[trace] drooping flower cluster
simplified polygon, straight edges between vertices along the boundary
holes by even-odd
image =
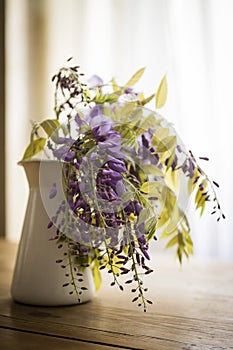
[[[63,268],[67,262],[70,266],[71,281],[63,286],[71,288],[70,295],[75,291],[78,297],[86,287],[82,285],[82,273],[80,269],[91,266],[95,282],[99,287],[100,277],[99,271],[106,269],[113,277],[111,285],[117,285],[123,291],[123,283],[133,285],[131,290],[135,295],[132,300],[145,309],[152,302],[145,297],[146,288],[143,283],[143,277],[153,271],[148,264],[150,260],[149,248],[151,239],[156,239],[157,230],[162,231],[161,237],[168,238],[168,247],[177,246],[176,253],[181,263],[183,255],[189,256],[193,251],[189,225],[185,212],[188,196],[184,202],[180,201],[179,187],[184,184],[190,193],[195,192],[196,208],[203,212],[207,201],[214,201],[214,208],[212,213],[224,218],[212,184],[218,186],[217,182],[212,182],[198,164],[192,153],[186,151],[175,131],[166,120],[154,112],[147,110],[143,106],[156,96],[156,104],[161,105],[161,91],[164,85],[160,85],[157,93],[145,98],[142,93],[134,92],[132,85],[142,76],[143,70],[139,70],[124,87],[118,86],[113,78],[106,91],[102,79],[96,76],[89,82],[89,88],[82,80],[83,73],[79,73],[79,66],[62,68],[53,78],[56,85],[55,96],[55,107],[56,119],[46,120],[39,125],[35,125],[32,132],[31,143],[25,152],[24,158],[29,158],[45,148],[45,143],[53,157],[62,163],[63,168],[62,185],[64,197],[47,227],[56,226],[57,236],[52,238],[58,242],[58,246],[67,245],[65,256],[57,261]],[[51,186],[49,197],[52,202],[57,196],[58,184],[54,182]],[[47,135],[47,139],[38,135],[40,126]],[[124,275],[130,276],[128,280],[121,279]]]
[[[142,281],[137,271],[137,265],[143,269],[146,275],[153,271],[145,262],[150,259],[148,251],[148,233],[151,239],[155,234],[155,230],[157,218],[148,199],[149,207],[144,221],[140,220],[140,214],[143,210],[143,201],[139,196],[141,183],[137,176],[137,172],[132,169],[130,160],[122,147],[122,136],[113,122],[102,114],[101,107],[90,109],[87,131],[75,139],[71,138],[59,138],[57,148],[53,150],[54,156],[64,162],[64,177],[67,205],[63,201],[49,226],[56,225],[58,238],[71,236],[76,248],[71,250],[81,262],[82,267],[84,258],[87,265],[95,251],[101,268],[106,267],[110,273],[113,273],[113,285],[117,283],[122,290],[122,285],[118,280],[118,276],[134,271],[134,276],[130,283],[137,282],[137,287],[132,290],[140,290],[141,305],[145,308],[148,301],[144,298],[143,293]],[[56,189],[53,184],[50,194],[51,200],[56,194]],[[148,218],[152,220],[146,229],[145,223]],[[149,217],[149,211],[153,212],[154,216]],[[106,261],[106,255],[113,257]],[[138,192],[133,193],[132,188]],[[142,142],[140,149],[144,147]]]

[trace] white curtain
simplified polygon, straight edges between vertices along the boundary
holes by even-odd
[[[219,198],[228,220],[217,223],[207,212],[200,220],[191,205],[189,209],[196,254],[220,259],[233,260],[233,220],[231,216],[231,200],[233,196],[232,177],[233,120],[232,93],[233,69],[233,2],[229,0],[75,0],[7,0],[7,169],[7,232],[9,239],[18,240],[26,204],[27,190],[23,171],[15,164],[21,157],[29,137],[30,121],[52,116],[53,96],[52,75],[71,55],[88,75],[97,73],[107,80],[114,76],[123,84],[138,68],[146,66],[147,70],[138,87],[148,94],[155,91],[163,75],[167,74],[169,93],[167,104],[161,113],[172,122],[187,146],[198,156],[209,156],[210,162],[202,165],[213,179],[220,183]]]

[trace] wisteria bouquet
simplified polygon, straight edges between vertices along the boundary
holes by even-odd
[[[138,70],[124,86],[117,85],[115,78],[105,84],[99,76],[94,76],[85,82],[85,75],[80,72],[80,67],[71,65],[69,60],[67,66],[60,69],[52,79],[55,85],[55,117],[33,125],[30,143],[24,154],[23,159],[30,159],[40,152],[62,164],[62,187],[65,197],[54,209],[54,214],[48,224],[48,228],[55,226],[57,234],[53,238],[58,245],[66,245],[71,271],[91,266],[97,289],[101,282],[100,270],[106,270],[112,277],[111,286],[116,286],[123,291],[125,284],[132,284],[133,300],[146,311],[147,304],[153,303],[145,297],[147,289],[144,285],[144,277],[152,273],[153,269],[150,265],[150,242],[158,236],[168,240],[167,247],[175,247],[179,261],[193,253],[193,246],[188,219],[185,214],[188,198],[193,191],[196,207],[202,214],[207,202],[213,201],[212,214],[217,214],[217,221],[223,216],[213,185],[219,186],[216,182],[212,182],[198,164],[191,151],[187,151],[173,128],[157,111],[166,102],[167,90],[166,76],[162,80],[157,91],[148,97],[133,88],[144,72],[144,68]],[[72,291],[79,298],[78,278],[74,272],[71,283]],[[52,202],[57,195],[58,185],[55,180],[48,196]],[[154,100],[156,112],[145,108],[146,104]]]

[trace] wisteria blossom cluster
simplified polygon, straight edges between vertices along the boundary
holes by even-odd
[[[166,99],[167,84],[165,76],[161,82],[157,92],[148,97],[132,88],[145,70],[141,69],[123,86],[118,85],[114,79],[105,85],[100,77],[94,76],[87,83],[78,66],[62,67],[53,78],[55,85],[55,119],[48,119],[33,126],[30,144],[26,150],[23,158],[28,159],[43,151],[51,158],[61,162],[63,170],[62,183],[65,198],[55,210],[48,227],[56,226],[56,236],[51,238],[58,242],[58,247],[67,246],[66,254],[57,261],[63,268],[65,260],[70,264],[71,282],[64,285],[70,294],[76,292],[78,300],[84,288],[79,286],[82,281],[82,268],[91,266],[97,289],[101,282],[100,271],[105,269],[112,277],[111,286],[117,285],[123,292],[125,284],[132,285],[133,300],[146,311],[147,304],[153,303],[146,296],[147,289],[144,285],[144,277],[153,272],[150,262],[149,242],[158,236],[168,239],[167,247],[176,246],[176,253],[181,263],[183,255],[188,257],[193,251],[193,247],[188,220],[185,214],[185,208],[190,194],[194,191],[196,207],[202,214],[208,201],[213,203],[212,214],[217,215],[217,220],[224,217],[213,186],[219,186],[215,181],[211,182],[205,172],[201,169],[191,151],[187,152],[175,131],[162,116],[144,107],[148,102],[155,100],[156,109],[162,107]],[[57,195],[57,183],[53,182],[49,197],[52,202]],[[187,187],[187,195],[184,200],[180,193],[180,186]],[[200,158],[208,160],[205,156]]]

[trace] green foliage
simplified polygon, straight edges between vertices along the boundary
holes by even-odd
[[[166,102],[167,96],[168,87],[167,86],[167,81],[166,76],[164,76],[160,83],[159,87],[156,93],[156,108],[160,109],[159,108],[163,107]]]
[[[124,88],[130,87],[136,84],[142,76],[144,74],[145,68],[142,68],[138,70],[129,80],[125,85]]]
[[[101,274],[99,269],[100,265],[99,267],[99,261],[95,259],[95,261],[94,259],[91,265],[92,273],[93,277],[96,290],[97,291],[98,291],[101,285],[102,281]]]
[[[143,209],[142,209],[139,215],[138,220],[138,225],[142,224],[143,223],[149,218],[150,218],[150,210],[149,208],[145,208]]]
[[[54,119],[47,119],[40,123],[40,126],[44,129],[45,133],[49,136],[47,137],[51,137],[56,130],[60,127],[60,124],[58,120]]]
[[[155,94],[153,94],[146,98],[145,99],[143,94],[142,94],[140,95],[139,96],[139,104],[143,106],[150,102],[155,96]]]
[[[161,141],[157,143],[157,146],[156,151],[160,153],[165,152],[169,150],[170,151],[174,149],[176,145],[176,136],[168,136]]]
[[[44,149],[46,142],[46,138],[40,137],[37,139],[32,139],[29,145],[28,146],[25,151],[22,159],[25,160],[30,159]]]
[[[161,187],[161,183],[158,181],[147,181],[149,182],[144,182],[141,187],[140,190],[142,192],[150,195],[151,196],[155,196],[160,192],[158,192]]]

